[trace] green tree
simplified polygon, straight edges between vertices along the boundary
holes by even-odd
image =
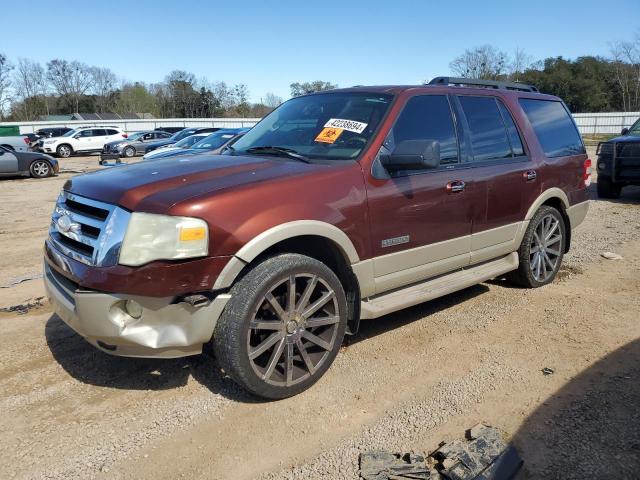
[[[295,97],[321,91],[331,90],[337,88],[337,85],[331,83],[326,81],[317,80],[310,82],[296,82],[290,84],[291,96]]]

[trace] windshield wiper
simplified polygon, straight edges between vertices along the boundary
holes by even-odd
[[[291,158],[301,161],[305,163],[310,163],[309,158],[305,157],[294,150],[285,147],[273,146],[255,146],[257,147],[252,147],[246,150],[246,153],[257,153],[277,155],[284,155]]]

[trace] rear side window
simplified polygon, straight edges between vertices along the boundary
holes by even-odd
[[[515,156],[520,156],[524,155],[524,151],[521,139],[514,121],[510,113],[501,101],[497,100],[498,106],[503,118],[509,137],[513,154]]]
[[[441,165],[458,163],[458,147],[457,138],[450,107],[447,97],[443,95],[424,95],[413,97],[408,101],[386,139],[384,146],[391,151],[401,142],[408,140],[437,140],[440,144]]]
[[[478,162],[510,158],[512,157],[511,147],[506,128],[496,101],[493,97],[480,97],[460,96],[459,99],[469,126],[472,147],[474,155],[474,161]]]
[[[521,98],[519,101],[535,132],[546,156],[551,157],[567,156],[586,153],[578,131],[568,112],[562,103],[557,101],[527,99]]]

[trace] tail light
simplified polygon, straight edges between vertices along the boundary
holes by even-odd
[[[28,137],[24,137],[23,139],[26,144],[29,145],[30,143],[30,141]]]
[[[123,133],[122,136],[124,138],[128,138],[128,135],[125,133]]]
[[[591,184],[591,175],[592,171],[591,169],[592,165],[592,161],[590,159],[586,159],[584,162],[583,167],[583,176],[584,186],[587,187]]]

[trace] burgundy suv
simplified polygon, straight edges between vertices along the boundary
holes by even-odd
[[[567,108],[559,98],[541,94],[528,85],[440,77],[425,86],[356,87],[293,98],[276,109],[222,155],[201,155],[139,164],[78,176],[66,182],[56,205],[45,249],[45,284],[55,311],[69,326],[101,350],[115,355],[166,358],[199,354],[210,344],[222,368],[247,390],[267,398],[282,398],[301,392],[317,381],[332,363],[346,334],[356,334],[361,319],[373,319],[495,277],[506,276],[523,287],[538,287],[552,282],[571,243],[571,230],[583,221],[588,207],[586,187],[590,181],[590,167],[581,138]]]

